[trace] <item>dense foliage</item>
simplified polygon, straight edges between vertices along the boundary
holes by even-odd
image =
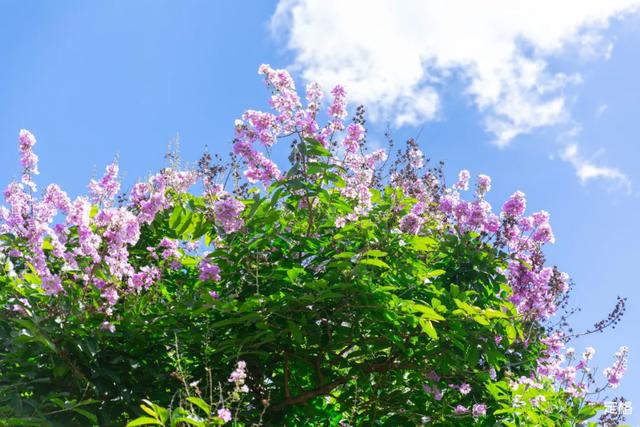
[[[440,168],[430,168],[416,144],[411,141],[390,160],[382,149],[368,154],[362,108],[347,126],[344,89],[334,88],[326,126],[318,125],[322,93],[317,85],[308,85],[304,107],[287,72],[260,67],[273,91],[273,114],[249,110],[237,124],[232,162],[214,165],[206,154],[196,170],[182,171],[173,164],[121,196],[117,164],[108,165],[104,177],[89,184],[89,194],[72,200],[54,183],[37,196],[35,138],[25,130],[19,135],[23,177],[5,190],[6,207],[0,208],[0,362],[0,425],[217,425],[231,422],[237,425],[541,425],[580,425],[602,408],[589,393],[616,386],[626,369],[627,348],[622,348],[612,367],[606,370],[607,383],[599,389],[587,366],[594,349],[588,348],[582,356],[563,346],[570,337],[547,326],[569,289],[569,276],[545,264],[541,246],[554,240],[546,211],[525,216],[525,195],[517,191],[495,215],[485,197],[492,182],[481,174],[470,201],[462,197],[469,188],[470,174],[463,170],[454,186],[446,186]],[[269,148],[282,137],[291,142],[290,169],[284,173],[255,144]],[[199,196],[188,190],[198,182],[203,190]],[[243,179],[239,173],[240,161],[247,166]]]

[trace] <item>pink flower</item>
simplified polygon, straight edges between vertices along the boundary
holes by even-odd
[[[480,174],[477,178],[477,194],[481,197],[485,195],[486,193],[490,191],[491,187],[491,179],[490,177],[486,175]]]
[[[147,289],[152,286],[155,281],[159,280],[160,276],[160,272],[157,267],[147,266],[143,266],[138,273],[133,274],[128,280],[128,286],[135,291],[138,292],[142,289]]]
[[[19,298],[17,299],[18,303],[11,305],[11,311],[23,314],[26,314],[26,309],[30,309],[31,308],[31,304],[29,302],[26,298]]]
[[[183,255],[178,251],[178,243],[176,240],[170,239],[166,237],[163,237],[159,244],[159,248],[164,248],[161,254],[162,258],[165,260],[172,258],[179,258]]]
[[[351,123],[347,128],[347,134],[343,141],[343,145],[348,153],[356,153],[360,148],[360,143],[364,140],[365,131],[364,127],[358,123]]]
[[[118,180],[118,173],[119,169],[117,164],[113,163],[106,167],[104,176],[102,177],[100,181],[92,180],[89,184],[89,189],[91,200],[95,204],[103,203],[107,206],[111,205],[120,188],[120,184]]]
[[[224,421],[225,423],[230,421],[232,420],[232,416],[231,411],[225,408],[222,408],[217,411],[218,417]]]
[[[333,97],[333,101],[328,110],[328,114],[331,119],[331,125],[334,130],[342,130],[344,127],[343,120],[347,117],[346,102],[346,92],[343,86],[337,85],[332,89],[331,93]]]
[[[200,280],[207,281],[211,280],[217,282],[221,280],[220,272],[220,268],[216,264],[212,263],[209,259],[205,258],[200,262],[199,267],[200,272],[199,277]]]
[[[508,216],[515,217],[520,217],[524,212],[526,207],[526,203],[525,194],[520,191],[517,191],[505,202],[502,208],[503,214]]]
[[[454,184],[454,188],[458,189],[459,190],[468,190],[469,186],[469,184],[470,174],[468,170],[462,170],[459,172],[458,181]]]
[[[214,212],[216,217],[215,219],[216,223],[222,227],[226,233],[231,233],[239,230],[244,225],[244,221],[240,216],[246,206],[241,202],[230,196],[214,201]]]
[[[487,408],[485,404],[474,404],[472,408],[472,413],[473,417],[477,418],[478,417],[485,416],[486,414],[486,410]]]
[[[469,411],[468,408],[462,405],[457,405],[454,410],[454,413],[458,415],[464,414],[468,412]]]
[[[113,287],[109,287],[102,290],[101,295],[102,298],[105,298],[110,306],[114,306],[118,300],[119,296],[117,290]]]
[[[536,242],[544,244],[548,242],[553,243],[555,242],[555,238],[551,227],[548,223],[544,223],[539,226],[533,234],[532,239]]]
[[[627,346],[622,346],[619,350],[615,355],[615,359],[614,364],[610,367],[604,369],[603,373],[607,378],[608,386],[612,388],[618,388],[620,381],[623,377],[627,368],[627,359],[629,350]]]
[[[423,152],[419,149],[415,147],[413,147],[408,151],[409,161],[410,163],[414,168],[419,169],[423,167],[424,165],[424,156]]]
[[[465,395],[471,392],[472,389],[470,385],[466,383],[462,383],[458,388],[461,394]]]
[[[115,332],[116,328],[113,324],[106,320],[104,321],[103,321],[100,327],[103,330],[113,333]]]
[[[403,217],[400,221],[400,229],[404,232],[410,234],[418,234],[422,225],[424,222],[423,218],[413,213],[409,213]]]
[[[35,185],[31,179],[32,174],[36,175],[39,174],[38,167],[38,156],[33,153],[33,147],[36,143],[36,139],[32,133],[22,128],[19,133],[19,142],[20,160],[23,171],[23,175],[22,182],[35,190]]]

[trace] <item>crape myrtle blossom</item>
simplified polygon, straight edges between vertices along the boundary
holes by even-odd
[[[220,272],[220,268],[215,264],[211,262],[208,258],[204,258],[199,265],[199,279],[203,281],[212,281],[219,282],[221,279]]]
[[[224,422],[228,422],[232,420],[232,414],[230,410],[225,408],[220,408],[222,409],[218,409],[217,413],[219,418]]]
[[[484,404],[479,403],[481,404],[474,404],[472,408],[472,414],[474,418],[478,418],[486,415],[487,406]]]
[[[526,199],[524,193],[517,191],[504,203],[500,216],[493,213],[490,204],[483,199],[490,187],[491,181],[487,175],[478,175],[476,195],[476,199],[472,201],[464,201],[458,191],[468,188],[469,174],[465,169],[459,173],[459,180],[445,194],[440,201],[440,209],[448,218],[454,228],[460,232],[473,231],[483,232],[490,236],[494,236],[497,241],[502,241],[510,251],[511,259],[506,270],[501,272],[506,275],[513,290],[511,300],[522,314],[533,319],[545,319],[555,314],[557,299],[568,290],[568,276],[554,269],[544,266],[540,254],[542,245],[555,242],[548,215],[545,211],[536,212],[530,217],[523,217],[526,207]]]
[[[88,186],[91,202],[95,204],[99,204],[103,203],[107,206],[111,205],[120,188],[120,183],[118,179],[118,175],[119,169],[117,163],[112,163],[106,167],[104,176],[98,181],[92,179]]]
[[[117,164],[108,165],[102,178],[90,181],[88,195],[71,200],[56,184],[48,185],[40,198],[34,194],[36,187],[31,176],[37,172],[37,158],[32,150],[36,138],[25,130],[20,132],[20,155],[23,172],[23,181],[10,184],[4,192],[6,206],[0,207],[0,233],[17,236],[24,245],[5,252],[0,245],[0,256],[25,259],[40,278],[42,291],[51,298],[64,292],[69,283],[84,286],[100,297],[98,312],[106,317],[100,329],[114,333],[118,317],[111,317],[128,297],[142,294],[164,279],[170,279],[169,268],[187,270],[202,282],[220,282],[225,274],[210,254],[197,254],[198,242],[184,242],[175,236],[155,236],[152,241],[143,240],[146,250],[138,251],[142,232],[164,211],[171,209],[198,179],[202,179],[207,218],[220,243],[245,229],[245,204],[222,187],[193,172],[167,168],[132,187],[128,201],[117,205],[113,202],[120,189]],[[460,171],[457,181],[446,189],[443,181],[430,172],[416,172],[425,167],[424,153],[412,145],[404,160],[415,172],[410,180],[398,174],[390,176],[389,183],[411,202],[399,202],[392,218],[392,233],[418,235],[436,230],[454,237],[472,232],[480,242],[493,245],[505,254],[503,266],[495,272],[507,281],[510,291],[503,299],[513,305],[523,321],[539,325],[555,314],[557,304],[569,288],[569,276],[545,264],[542,247],[555,240],[547,212],[541,211],[526,215],[526,196],[516,191],[497,214],[485,197],[491,188],[491,178],[486,175],[477,175],[474,189],[470,191],[471,175],[467,170]],[[245,177],[248,182],[268,185],[283,178],[283,173],[269,157],[269,151],[280,138],[315,138],[331,151],[326,162],[335,166],[344,183],[329,189],[347,199],[346,208],[327,220],[339,229],[368,215],[373,208],[373,189],[379,167],[388,157],[384,150],[366,152],[366,129],[358,118],[346,126],[346,90],[338,85],[332,90],[328,113],[329,122],[322,127],[317,121],[322,107],[323,90],[314,82],[307,86],[304,100],[297,95],[293,81],[286,71],[273,69],[265,65],[259,68],[272,92],[270,102],[273,112],[246,111],[236,125],[233,151],[246,164]],[[587,387],[582,378],[589,370],[588,362],[596,351],[588,347],[580,359],[572,349],[563,352],[566,336],[551,333],[540,341],[544,347],[537,362],[535,375],[513,379],[512,389],[541,389],[550,382],[575,397],[586,396]],[[432,372],[426,376],[423,390],[434,401],[460,400],[447,403],[453,412],[463,418],[478,418],[486,415],[487,405],[477,400],[482,391],[473,378],[450,379]],[[604,372],[609,387],[616,387],[626,370],[628,349],[620,348],[613,365]],[[512,338],[500,331],[496,331],[484,341],[509,354],[518,354]],[[246,365],[240,360],[228,379],[242,393],[248,392]],[[215,306],[232,297],[210,289],[203,292],[208,304]],[[27,315],[30,301],[17,299],[10,310],[12,315]],[[504,372],[489,365],[485,357],[478,363],[494,382]],[[231,410],[219,407],[218,416],[226,422],[231,420]],[[515,337],[515,344],[527,347],[533,339]],[[302,200],[301,205],[313,209],[317,200]],[[545,402],[542,398],[535,398],[535,406]]]
[[[19,133],[19,141],[20,161],[22,168],[22,183],[29,187],[33,191],[35,192],[37,187],[32,179],[32,175],[36,175],[39,174],[38,165],[38,156],[33,151],[33,147],[36,143],[36,139],[32,133],[22,128]]]
[[[11,183],[4,192],[6,206],[0,207],[0,232],[12,234],[25,240],[29,249],[19,253],[14,249],[11,254],[21,257],[32,266],[41,280],[43,292],[47,295],[55,295],[64,291],[63,280],[67,273],[72,281],[79,281],[87,285],[94,283],[93,270],[100,265],[104,265],[113,280],[136,292],[149,287],[161,275],[153,267],[143,266],[137,271],[130,264],[129,248],[139,241],[141,225],[151,223],[158,213],[172,205],[168,192],[184,193],[195,183],[198,177],[195,173],[166,168],[145,182],[137,183],[132,190],[129,205],[113,208],[114,199],[120,188],[117,164],[107,165],[103,178],[89,182],[89,197],[81,196],[72,201],[60,187],[55,184],[48,185],[40,198],[35,193],[36,186],[31,177],[37,172],[37,157],[32,150],[36,138],[29,131],[21,130],[19,137],[19,146],[23,178],[22,183]],[[109,313],[120,297],[117,286],[100,288],[106,305],[103,311]],[[178,258],[180,254],[170,240],[166,239],[161,242],[163,257]],[[54,274],[50,269],[50,255],[63,264]],[[61,214],[64,222],[54,224]],[[46,254],[44,247],[46,241],[49,248]]]
[[[330,128],[335,131],[339,131],[344,129],[343,120],[347,117],[346,100],[346,91],[344,87],[340,85],[336,85],[331,91],[331,95],[333,96],[333,101],[328,110],[328,114],[331,120],[330,124]]]
[[[249,387],[244,383],[247,377],[246,370],[246,363],[243,361],[238,361],[236,368],[230,375],[228,381],[235,384],[235,391],[245,393],[249,392]]]
[[[265,186],[282,178],[283,174],[275,163],[262,152],[255,148],[256,141],[268,149],[274,145],[278,139],[293,135],[302,139],[311,137],[327,147],[334,136],[342,138],[339,146],[344,149],[344,158],[339,158],[334,155],[329,161],[344,168],[343,177],[347,185],[340,189],[342,195],[351,199],[355,202],[354,212],[357,217],[366,215],[371,207],[371,197],[370,188],[372,184],[376,166],[386,159],[386,154],[383,149],[367,154],[361,152],[366,130],[358,121],[345,126],[344,121],[347,115],[346,104],[346,90],[338,85],[331,90],[332,101],[328,109],[329,124],[321,126],[316,122],[322,96],[321,88],[315,83],[310,83],[306,89],[307,106],[303,106],[292,78],[287,71],[274,69],[267,65],[260,65],[259,74],[265,75],[265,83],[273,91],[270,103],[275,113],[248,110],[235,125],[234,153],[242,159],[247,167],[243,174],[250,183],[262,182]],[[239,230],[240,224],[230,224],[227,228],[233,231]],[[421,162],[421,153],[415,153],[416,162]],[[343,224],[348,217],[338,219],[337,224]]]
[[[605,368],[603,371],[604,376],[607,378],[608,385],[612,388],[618,388],[620,381],[623,377],[627,368],[627,361],[629,349],[625,346],[621,346],[619,351],[615,353],[615,359],[614,364],[610,367]]]
[[[225,233],[232,233],[238,231],[243,227],[244,223],[240,215],[245,209],[245,205],[239,201],[227,194],[224,194],[223,196],[214,202],[214,211],[217,224],[223,228]]]
[[[491,187],[491,178],[488,176],[483,174],[479,174],[477,178],[477,194],[479,198],[485,197],[483,196],[490,191]]]
[[[424,155],[422,151],[418,148],[417,147],[413,147],[411,148],[410,148],[408,153],[410,160],[411,164],[414,168],[419,169],[423,167],[424,165]]]
[[[468,408],[460,404],[456,406],[454,410],[454,413],[458,415],[466,414],[469,410]]]
[[[468,170],[463,170],[459,172],[458,181],[454,184],[454,188],[464,191],[468,190],[469,186],[470,174]]]

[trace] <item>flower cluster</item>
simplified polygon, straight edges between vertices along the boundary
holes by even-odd
[[[620,381],[624,375],[627,368],[627,360],[629,349],[625,346],[621,346],[619,351],[615,353],[615,359],[614,364],[610,367],[604,369],[603,373],[607,379],[608,384],[611,388],[615,388],[619,386]]]
[[[95,307],[102,331],[115,332],[117,322],[112,315],[127,297],[136,298],[161,281],[171,281],[178,270],[199,278],[198,287],[223,280],[222,262],[209,254],[198,253],[200,237],[188,234],[197,226],[188,216],[180,230],[148,239],[141,237],[145,230],[154,229],[157,219],[181,214],[180,200],[194,201],[187,192],[199,181],[203,184],[202,220],[215,234],[204,237],[220,244],[252,228],[245,210],[252,202],[239,200],[238,191],[231,193],[208,176],[170,167],[133,186],[128,197],[115,200],[120,190],[119,167],[114,163],[107,166],[103,176],[88,183],[88,195],[72,199],[54,183],[40,193],[32,177],[38,173],[38,157],[32,152],[37,139],[28,131],[20,130],[19,147],[22,179],[9,185],[3,192],[6,206],[0,206],[0,234],[10,235],[17,243],[10,246],[0,242],[0,258],[4,271],[20,280],[35,276],[45,296],[54,298],[76,285],[98,296]],[[410,143],[404,159],[408,174],[390,170],[390,192],[394,194],[389,217],[394,232],[413,236],[437,232],[448,237],[471,236],[501,253],[501,267],[494,274],[507,282],[509,291],[499,297],[504,313],[494,310],[496,318],[512,309],[518,319],[535,330],[553,315],[569,287],[568,275],[546,264],[542,248],[556,240],[546,211],[527,214],[526,194],[515,191],[496,213],[486,198],[492,186],[491,177],[481,174],[474,179],[469,171],[462,169],[453,185],[445,186],[444,177],[431,170],[424,174],[425,156],[415,143]],[[319,124],[323,99],[322,89],[315,82],[307,85],[304,100],[299,95],[289,73],[264,65],[259,69],[272,93],[269,112],[247,110],[235,124],[234,153],[245,163],[245,181],[267,185],[308,170],[308,164],[334,169],[335,183],[324,195],[340,197],[339,210],[328,213],[328,221],[340,229],[374,212],[374,187],[382,180],[380,172],[387,160],[386,150],[367,151],[362,108],[347,125],[346,90],[340,86],[333,87],[325,125]],[[516,351],[509,346],[527,348],[533,338],[542,344],[535,370],[528,376],[509,375],[515,405],[545,406],[545,396],[521,397],[519,390],[540,390],[550,384],[576,398],[585,398],[590,385],[589,364],[596,350],[588,346],[580,358],[573,349],[565,349],[566,336],[558,333],[531,337],[516,336],[493,330],[482,341],[511,355]],[[475,379],[440,376],[433,371],[426,376],[422,389],[432,401],[447,405],[456,418],[479,420],[486,415],[488,402]],[[294,168],[285,175],[270,157],[272,147],[283,137],[294,138],[292,158],[305,154],[302,172]],[[627,368],[628,348],[621,347],[612,366],[604,370],[608,388],[617,387]],[[241,401],[240,393],[248,393],[246,362],[239,361],[227,380],[234,385],[235,400]],[[32,308],[29,300],[18,295],[7,305],[11,316],[28,316]],[[488,357],[484,354],[479,361],[484,376],[496,382],[503,373],[498,366],[487,366]],[[299,205],[309,210],[308,226],[310,231],[315,203],[300,190],[293,190]],[[324,156],[308,156],[299,149],[312,139]],[[230,408],[218,406],[217,415],[224,423],[233,420]],[[207,307],[222,307],[229,295],[223,295],[222,301],[207,301]],[[207,290],[213,300],[222,299],[217,290]],[[478,323],[489,321],[477,315]]]

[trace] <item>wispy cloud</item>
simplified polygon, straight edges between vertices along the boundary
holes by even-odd
[[[615,187],[623,189],[628,193],[631,193],[631,182],[627,175],[615,168],[597,164],[593,161],[584,157],[580,152],[577,144],[573,143],[566,146],[560,154],[561,159],[573,165],[577,176],[582,183],[586,183],[592,180],[602,180],[612,182]]]
[[[406,0],[400,3],[381,0],[281,0],[272,19],[272,29],[295,54],[294,66],[308,79],[330,86],[339,82],[346,85],[352,100],[366,105],[373,120],[395,120],[396,125],[415,124],[440,118],[442,86],[455,78],[463,82],[466,92],[483,115],[486,128],[498,146],[506,146],[517,136],[537,128],[561,123],[570,117],[564,92],[567,87],[581,82],[581,75],[550,70],[549,59],[572,53],[591,59],[607,59],[611,54],[612,45],[603,34],[611,20],[637,11],[640,0],[548,0],[526,1],[498,0],[493,1],[455,0],[444,2],[432,0]],[[606,172],[597,168],[583,176],[605,176]]]
[[[609,107],[608,106],[607,104],[602,104],[598,106],[598,107],[595,114],[597,118],[601,118],[607,111]]]

